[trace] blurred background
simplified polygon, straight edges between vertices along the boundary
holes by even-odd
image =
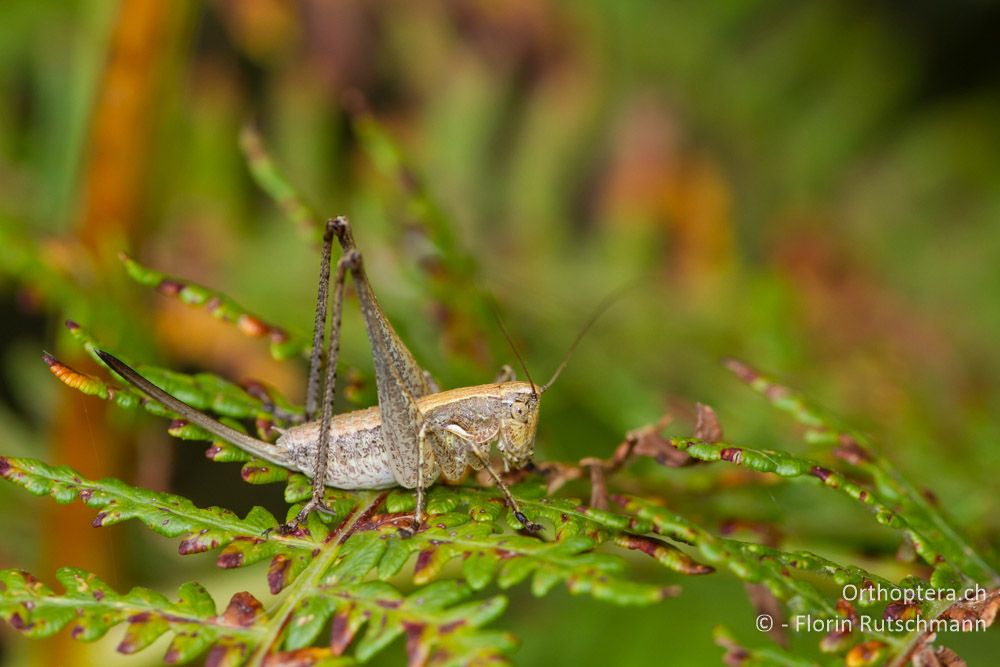
[[[537,382],[546,378],[597,303],[619,284],[639,280],[588,337],[543,405],[538,460],[608,456],[627,432],[671,412],[682,425],[695,400],[713,405],[732,441],[809,453],[793,427],[720,368],[720,357],[736,355],[776,374],[872,434],[878,448],[920,486],[926,486],[987,555],[998,542],[1000,450],[1000,10],[988,2],[769,2],[508,1],[138,0],[4,0],[0,19],[0,454],[34,457],[244,512],[256,503],[281,512],[281,488],[244,486],[237,466],[210,464],[199,445],[169,439],[163,420],[110,407],[58,384],[40,360],[44,349],[85,372],[101,374],[61,326],[66,317],[82,323],[112,349],[169,368],[265,380],[301,401],[306,363],[272,360],[266,344],[128,280],[115,255],[125,249],[148,266],[218,288],[255,312],[304,336],[310,329],[319,258],[313,235],[290,223],[252,181],[239,147],[239,128],[251,120],[292,180],[322,215],[349,214],[381,303],[418,359],[447,387],[488,381],[512,356],[489,313],[470,305],[481,290],[494,294]],[[753,610],[739,581],[720,574],[683,582],[684,595],[652,608],[622,609],[559,592],[537,601],[523,587],[511,591],[511,608],[497,625],[521,636],[520,663],[644,664],[669,654],[679,664],[718,664],[710,629],[722,621],[750,645],[768,642],[752,628]],[[220,599],[244,589],[268,602],[263,565],[220,573],[209,555],[179,558],[175,543],[128,524],[95,531],[90,509],[59,505],[1,485],[0,567],[24,567],[50,583],[57,565],[84,566],[122,589],[139,583],[170,594],[183,580],[199,579]],[[809,485],[729,486],[716,467],[643,471],[675,509],[713,529],[729,516],[776,525],[786,546],[805,548],[897,578],[911,570],[894,559],[900,539],[845,499]],[[121,630],[90,647],[64,637],[31,643],[0,627],[0,665],[111,663]],[[350,303],[345,318],[345,348],[361,404],[375,396],[363,325]],[[951,642],[974,665],[1000,648],[995,631]],[[122,664],[157,664],[165,641]],[[816,639],[792,637],[793,647],[814,656]]]

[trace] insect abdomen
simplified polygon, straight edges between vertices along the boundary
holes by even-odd
[[[325,485],[343,489],[381,489],[398,485],[387,460],[378,407],[336,415],[331,424],[331,437]],[[294,466],[312,479],[315,474],[314,468],[319,436],[319,422],[315,421],[288,429],[278,440],[276,445],[283,449]]]

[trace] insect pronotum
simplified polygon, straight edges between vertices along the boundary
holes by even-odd
[[[324,486],[346,489],[416,488],[417,503],[409,533],[420,528],[424,507],[424,491],[442,475],[449,480],[461,479],[468,467],[486,470],[502,492],[512,512],[525,528],[535,532],[542,527],[528,520],[489,460],[490,446],[494,441],[506,468],[519,469],[527,464],[533,454],[540,398],[559,376],[572,352],[590,326],[608,305],[602,305],[579,333],[550,380],[542,386],[516,379],[508,366],[493,383],[440,391],[428,372],[421,368],[383,313],[369,283],[347,219],[341,216],[326,222],[304,422],[284,430],[273,444],[234,430],[172,396],[109,353],[97,350],[99,357],[122,378],[191,423],[261,459],[304,473],[312,479],[312,496],[285,531],[300,525],[313,510],[328,511],[323,501]],[[333,415],[344,286],[348,271],[353,277],[374,360],[379,406]],[[334,236],[344,251],[335,267],[330,296],[332,248]]]

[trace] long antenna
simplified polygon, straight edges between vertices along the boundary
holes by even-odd
[[[561,374],[578,345],[598,319],[620,298],[623,293],[634,286],[640,280],[637,278],[617,288],[607,295],[598,306],[580,331],[568,349],[549,381],[539,389],[539,393],[543,393],[548,390]]]
[[[514,342],[500,314],[496,301],[491,296],[487,296],[488,300],[502,332],[518,361],[520,366],[532,387],[532,395],[537,398],[539,391],[536,390],[536,386],[532,378],[525,362]]]

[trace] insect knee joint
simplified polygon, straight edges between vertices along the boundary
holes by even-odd
[[[337,216],[337,217],[329,219],[326,224],[327,233],[331,233],[336,234],[340,238],[344,238],[349,232],[349,222],[345,216]]]
[[[362,264],[362,257],[360,252],[355,249],[349,249],[342,257],[340,261],[345,267],[354,270],[359,269]]]

